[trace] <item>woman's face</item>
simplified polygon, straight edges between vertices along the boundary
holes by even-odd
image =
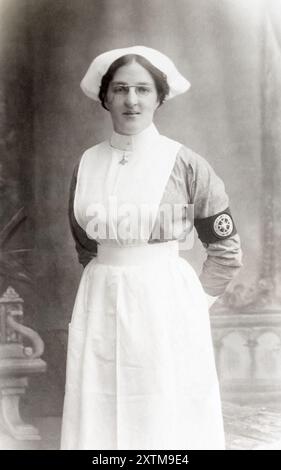
[[[121,66],[115,73],[112,80],[109,85],[106,97],[105,103],[111,114],[114,130],[120,134],[129,135],[133,135],[140,132],[150,125],[153,119],[154,113],[159,104],[156,87],[153,77],[143,66],[136,62],[133,62],[129,64]]]

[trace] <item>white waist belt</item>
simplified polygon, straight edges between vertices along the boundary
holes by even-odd
[[[151,244],[124,246],[114,246],[105,244],[98,246],[98,254],[94,261],[101,264],[116,265],[136,265],[150,263],[165,258],[173,256],[178,256],[179,252],[179,245],[177,240],[173,240],[166,242],[158,242]]]

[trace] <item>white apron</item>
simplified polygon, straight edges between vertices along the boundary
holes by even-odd
[[[106,227],[111,226],[110,239],[99,236],[98,257],[93,258],[84,270],[77,294],[69,330],[66,386],[63,416],[61,449],[224,449],[224,437],[219,390],[214,358],[206,296],[194,270],[178,253],[178,241],[148,244],[147,219],[150,215],[152,225],[167,182],[173,167],[180,144],[159,135],[153,125],[135,139],[133,151],[127,164],[119,165],[122,154],[105,142],[92,148],[83,155],[79,168],[74,205],[75,216],[81,227],[89,233],[89,205],[100,202],[108,209],[108,200],[115,196],[118,206],[126,201],[137,205],[148,204],[151,210],[141,212],[145,222],[138,231],[139,237],[122,237],[123,231],[117,231],[119,217],[100,212],[98,218]]]

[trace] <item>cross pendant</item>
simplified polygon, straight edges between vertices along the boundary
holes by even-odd
[[[119,161],[120,164],[125,165],[129,161],[127,156],[126,156],[124,152],[122,159]]]

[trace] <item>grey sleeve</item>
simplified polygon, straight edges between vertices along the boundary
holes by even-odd
[[[97,256],[97,242],[94,240],[88,238],[86,233],[80,226],[76,220],[74,213],[74,201],[75,191],[77,180],[77,175],[79,166],[79,162],[75,167],[74,170],[70,185],[69,200],[68,213],[70,226],[73,238],[74,238],[76,251],[77,251],[79,263],[80,261],[84,268],[93,257]]]
[[[242,264],[242,252],[239,234],[235,234],[226,239],[205,246],[207,253],[207,257],[203,264],[203,267],[200,276],[200,280],[206,293],[212,296],[218,296],[222,295],[231,281],[237,274]]]
[[[231,281],[236,275],[242,265],[242,255],[240,238],[237,232],[224,239],[219,239],[210,243],[202,243],[206,250],[206,258],[204,262],[200,276],[200,280],[206,293],[212,296],[217,296],[222,295]],[[186,149],[189,163],[188,184],[191,189],[192,199],[194,206],[194,215],[195,219],[202,219],[214,216],[219,213],[226,210],[229,206],[229,200],[225,190],[223,181],[219,178],[206,160],[189,149]]]

